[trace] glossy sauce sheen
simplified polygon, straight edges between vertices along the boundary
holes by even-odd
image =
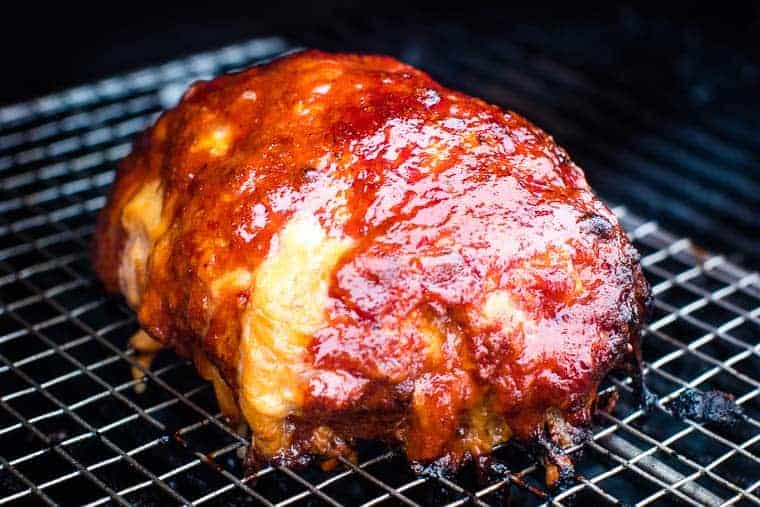
[[[119,273],[127,241],[124,208],[148,182],[159,180],[162,199],[161,223],[147,232],[149,253],[144,269],[137,269],[140,297],[132,301],[145,331],[188,356],[201,349],[236,394],[240,392],[241,317],[251,303],[257,268],[279,248],[280,234],[295,217],[310,217],[342,251],[327,278],[327,297],[321,323],[306,339],[296,381],[299,399],[285,419],[274,421],[282,445],[259,450],[261,460],[293,460],[301,453],[346,454],[355,437],[384,439],[403,443],[411,460],[448,460],[455,466],[465,454],[488,453],[492,444],[513,434],[525,440],[545,430],[546,411],[555,409],[574,427],[587,425],[599,381],[610,369],[635,362],[643,311],[649,292],[634,251],[612,213],[593,195],[582,172],[548,135],[520,116],[440,86],[423,73],[388,57],[326,54],[309,50],[245,72],[194,84],[177,107],[166,113],[142,136],[120,168],[114,189],[100,218],[95,249],[95,264],[107,287],[116,291],[125,287]],[[249,417],[255,440],[259,426]]]

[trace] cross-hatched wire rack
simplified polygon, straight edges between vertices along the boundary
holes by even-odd
[[[656,296],[655,311],[645,335],[646,381],[658,400],[650,414],[640,409],[628,378],[611,376],[603,390],[621,397],[611,413],[598,413],[591,443],[569,450],[578,463],[573,484],[559,493],[545,489],[542,470],[516,442],[494,451],[509,472],[485,479],[466,469],[454,477],[414,476],[402,455],[377,444],[363,444],[356,464],[343,459],[334,470],[267,468],[248,476],[237,454],[247,444],[218,412],[212,388],[196,374],[191,364],[165,351],[147,371],[126,344],[138,327],[133,314],[121,301],[105,296],[94,277],[88,256],[95,216],[113,179],[115,162],[127,153],[132,136],[150,124],[161,109],[173,105],[187,82],[269,59],[295,47],[281,38],[267,38],[184,59],[0,110],[0,504],[46,504],[353,505],[491,505],[509,501],[514,505],[669,504],[760,505],[760,376],[760,278],[665,231],[621,207],[614,208],[637,248]],[[720,390],[733,394],[747,418],[730,430],[672,417],[671,402],[687,389]]]

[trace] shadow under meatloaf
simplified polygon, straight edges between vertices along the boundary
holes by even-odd
[[[121,164],[107,204],[99,218],[94,251],[95,267],[108,289],[124,294],[147,334],[194,361],[202,376],[213,381],[222,408],[229,417],[246,421],[252,430],[251,463],[304,463],[308,456],[352,456],[356,438],[377,438],[402,445],[411,460],[456,469],[465,459],[489,453],[494,445],[514,437],[524,441],[546,438],[560,448],[580,438],[590,421],[600,380],[614,367],[638,368],[640,329],[650,294],[635,253],[613,214],[593,194],[583,174],[551,137],[518,115],[440,86],[424,73],[388,57],[348,55],[307,51],[258,67],[192,85],[177,107],[164,113]]]

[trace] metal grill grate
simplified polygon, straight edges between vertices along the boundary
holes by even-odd
[[[295,505],[493,505],[509,499],[514,504],[653,504],[677,501],[688,504],[760,504],[760,377],[760,277],[708,253],[621,208],[615,209],[640,252],[657,299],[645,349],[648,383],[659,400],[651,415],[638,410],[628,379],[611,377],[604,392],[618,391],[620,399],[612,414],[598,413],[593,442],[572,454],[582,453],[573,486],[552,497],[544,487],[541,470],[517,444],[508,444],[494,453],[510,472],[483,482],[469,469],[452,478],[415,477],[399,454],[371,443],[361,448],[357,465],[343,460],[335,470],[268,468],[247,477],[236,452],[247,443],[221,419],[210,385],[200,379],[190,364],[164,351],[148,372],[125,345],[137,326],[133,313],[118,301],[105,297],[93,276],[87,255],[95,217],[114,174],[114,162],[126,154],[131,136],[148,125],[162,107],[172,105],[188,81],[264,60],[292,48],[284,39],[272,38],[257,40],[90,85],[28,103],[0,109],[0,503],[234,504]],[[704,391],[717,389],[734,394],[747,418],[731,431],[671,417],[671,404],[686,388]],[[134,368],[146,375],[144,382],[132,378]]]

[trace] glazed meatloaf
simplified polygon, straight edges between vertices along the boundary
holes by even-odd
[[[593,193],[581,171],[551,137],[519,115],[443,87],[422,72],[389,57],[305,51],[253,69],[193,84],[176,107],[164,113],[135,143],[131,154],[122,162],[97,228],[93,260],[106,288],[124,295],[147,335],[194,361],[201,375],[213,382],[223,412],[251,427],[251,463],[304,463],[311,457],[352,456],[358,439],[379,439],[404,448],[410,460],[455,469],[466,459],[490,454],[492,447],[511,438],[527,441],[544,438],[561,447],[579,439],[589,424],[601,379],[613,368],[637,368],[641,325],[650,292],[634,250],[614,215]]]

